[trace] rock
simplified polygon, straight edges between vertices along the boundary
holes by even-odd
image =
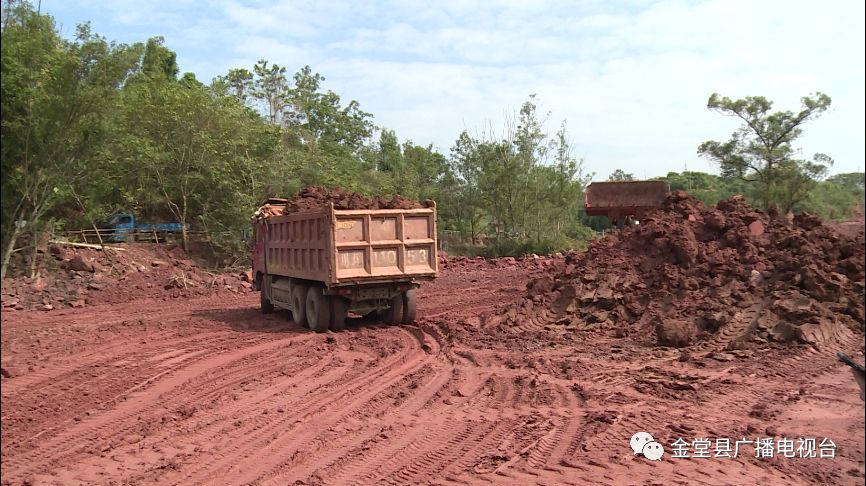
[[[762,284],[764,280],[762,274],[758,270],[752,269],[750,273],[749,281],[749,285],[753,287],[758,287]]]
[[[169,263],[163,260],[154,260],[150,262],[153,267],[164,267],[169,266]]]
[[[45,304],[40,308],[45,311],[49,311],[54,309],[54,306],[50,304]]]
[[[85,301],[82,299],[79,299],[69,302],[69,305],[74,308],[81,308],[85,306]]]
[[[87,285],[87,289],[92,290],[101,290],[104,288],[104,284],[95,282],[91,282]]]
[[[83,256],[79,254],[77,254],[70,259],[67,265],[67,269],[74,271],[90,272],[94,272],[93,266],[85,260]]]
[[[242,272],[241,272],[239,276],[242,282],[246,282],[251,283],[253,282],[252,273],[251,269],[246,271]]]
[[[760,220],[756,220],[751,223],[747,226],[751,235],[755,236],[759,236],[763,234],[765,230],[764,224]]]
[[[36,279],[31,286],[31,288],[35,291],[40,292],[46,289],[46,285],[45,281],[40,277],[37,277]]]
[[[240,285],[245,289],[250,289],[252,288],[252,284],[248,282],[241,282]]]
[[[683,347],[688,346],[695,336],[696,330],[693,323],[685,320],[667,319],[659,319],[655,327],[657,343],[662,346]]]
[[[711,333],[715,333],[724,325],[728,322],[728,317],[722,312],[709,312],[702,316],[697,323],[700,330]]]
[[[12,376],[11,372],[9,371],[5,368],[0,367],[0,375],[5,378],[11,378]]]
[[[5,299],[3,300],[2,307],[7,308],[12,308],[18,306],[20,302],[20,298],[16,298],[12,297],[14,298]]]

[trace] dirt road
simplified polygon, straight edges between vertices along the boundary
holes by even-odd
[[[838,349],[863,362],[863,335],[846,329],[835,339],[817,347],[789,346],[760,351],[721,352],[726,334],[684,351],[581,331],[540,339],[542,325],[526,322],[520,332],[507,336],[486,332],[481,315],[522,295],[528,279],[542,270],[542,263],[528,262],[468,262],[447,267],[436,282],[422,288],[419,326],[388,327],[355,321],[346,332],[317,334],[299,328],[282,313],[260,315],[257,294],[142,301],[49,312],[4,312],[2,318],[3,367],[13,375],[2,380],[2,484],[646,484],[864,484],[864,411],[849,371],[834,358]],[[742,447],[738,458],[672,458],[671,443],[702,438],[724,438],[753,440],[760,438],[830,438],[836,458],[756,458],[753,446]],[[667,449],[663,460],[655,463],[633,453],[628,440],[637,431],[647,431]]]

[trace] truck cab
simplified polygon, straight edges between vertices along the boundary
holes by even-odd
[[[135,215],[130,213],[114,213],[108,220],[107,226],[110,231],[108,238],[109,241],[118,242],[126,241],[136,230],[137,225]]]

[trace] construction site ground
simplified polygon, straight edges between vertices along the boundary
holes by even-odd
[[[482,316],[523,295],[527,282],[557,263],[555,258],[464,260],[447,264],[438,280],[421,288],[419,325],[385,326],[353,319],[346,332],[317,334],[293,324],[285,312],[261,315],[256,293],[223,292],[177,299],[152,298],[50,311],[4,311],[2,317],[2,484],[696,484],[862,484],[864,475],[864,411],[849,369],[837,361],[835,351],[844,351],[863,362],[863,334],[848,330],[817,346],[784,346],[756,352],[717,353],[713,358],[696,356],[724,348],[724,336],[693,350],[693,358],[683,361],[683,350],[582,332],[565,343],[539,340],[545,331],[528,322],[519,340],[501,340],[485,333]],[[835,458],[757,458],[750,447],[735,458],[672,458],[669,445],[678,439],[704,438],[825,437],[835,442]],[[647,431],[668,450],[663,460],[654,462],[633,453],[628,442],[636,431]]]
[[[866,284],[863,221],[828,226],[812,215],[785,216],[753,209],[738,195],[709,208],[685,193],[672,193],[659,211],[634,226],[592,242],[586,252],[489,260],[440,257],[440,277],[420,287],[417,323],[389,327],[352,316],[347,331],[316,334],[291,321],[287,312],[262,315],[250,272],[211,273],[172,246],[136,245],[106,250],[59,243],[45,247],[45,274],[5,279],[2,290],[2,484],[274,484],[489,484],[864,484],[864,406],[850,368],[837,359],[837,351],[864,362],[864,288]],[[661,458],[633,452],[631,439],[637,432],[649,433],[665,452]],[[404,204],[396,199],[375,204]]]

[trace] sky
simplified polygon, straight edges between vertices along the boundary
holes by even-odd
[[[533,94],[551,136],[565,120],[574,156],[584,159],[584,170],[602,181],[617,167],[642,179],[687,170],[718,173],[718,165],[697,155],[697,145],[706,140],[726,141],[739,126],[736,120],[706,109],[707,100],[714,91],[732,99],[761,95],[772,101],[774,110],[799,111],[801,98],[820,91],[832,97],[832,108],[805,126],[804,135],[795,144],[804,159],[823,152],[836,160],[829,173],[862,172],[865,159],[864,2],[856,0],[782,0],[633,1],[457,0],[423,1],[279,0],[265,2],[215,1],[116,1],[32,0],[54,18],[63,35],[72,38],[77,24],[90,20],[94,32],[121,43],[142,42],[153,36],[164,36],[166,46],[176,52],[181,72],[192,72],[203,83],[238,66],[250,69],[261,58],[295,72],[306,65],[325,77],[323,88],[339,94],[344,104],[356,99],[378,126],[394,130],[398,137],[448,154],[460,132],[467,130],[472,136],[502,136],[506,123]]]

